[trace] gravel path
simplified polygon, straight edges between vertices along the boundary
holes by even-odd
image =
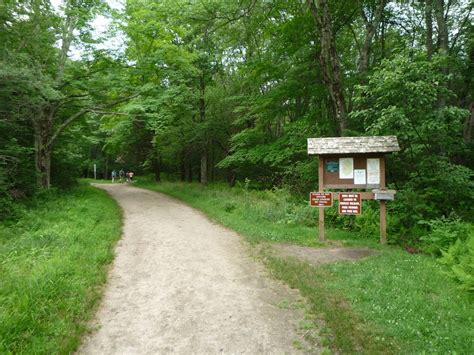
[[[295,332],[302,313],[291,307],[282,307],[281,304],[295,304],[298,294],[269,277],[260,263],[251,258],[246,246],[237,234],[211,222],[199,212],[165,195],[125,185],[97,185],[108,191],[110,195],[118,201],[124,212],[124,223],[123,236],[116,248],[116,257],[110,272],[103,300],[92,325],[95,331],[86,338],[78,352],[82,354],[212,354],[216,353],[279,354],[300,352],[293,346],[294,340],[301,344],[301,336]]]

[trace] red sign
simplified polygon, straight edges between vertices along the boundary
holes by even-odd
[[[310,205],[316,207],[331,207],[333,204],[333,194],[330,192],[310,192]]]
[[[361,215],[361,193],[339,193],[339,214],[350,215]]]

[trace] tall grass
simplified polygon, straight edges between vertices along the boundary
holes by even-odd
[[[121,212],[113,200],[103,191],[87,186],[81,186],[66,192],[51,192],[41,198],[27,210],[17,222],[8,224],[4,223],[0,225],[0,353],[33,353],[44,354],[73,352],[86,328],[86,322],[91,316],[100,295],[101,288],[106,276],[106,266],[113,258],[113,245],[120,235],[121,225]]]

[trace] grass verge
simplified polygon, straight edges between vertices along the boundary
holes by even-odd
[[[118,206],[104,191],[88,186],[79,186],[67,192],[52,191],[37,200],[17,222],[0,224],[0,353],[69,353],[75,350],[79,343],[81,335],[86,331],[86,322],[92,315],[101,293],[101,288],[106,278],[106,266],[113,258],[113,246],[120,236],[121,226],[121,212]]]
[[[382,247],[374,240],[365,239],[353,233],[328,229],[327,238],[348,246],[367,246],[378,249],[378,255],[358,262],[344,262],[314,267],[295,259],[276,256],[262,248],[263,259],[273,274],[299,290],[308,300],[315,318],[322,318],[326,326],[323,336],[331,339],[330,344],[332,351],[346,353],[358,352],[367,353],[447,353],[470,354],[474,348],[474,308],[466,293],[458,289],[456,284],[445,275],[443,267],[433,258],[422,255],[412,255],[396,247]],[[297,203],[283,191],[249,191],[239,188],[230,189],[222,185],[199,186],[198,184],[164,183],[158,184],[141,179],[136,185],[165,193],[182,200],[205,213],[214,220],[242,234],[253,244],[278,242],[312,246],[322,246],[317,240],[315,226],[308,225],[308,220],[316,219],[315,209],[307,209],[305,204]]]

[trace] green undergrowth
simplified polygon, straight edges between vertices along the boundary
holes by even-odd
[[[262,247],[262,257],[273,274],[301,292],[308,300],[314,317],[323,319],[322,337],[330,339],[330,347],[334,352],[351,353],[447,353],[470,354],[474,348],[474,307],[469,294],[459,289],[458,285],[446,275],[446,268],[433,257],[419,254],[410,254],[396,246],[381,246],[373,240],[364,238],[357,234],[328,228],[327,237],[332,243],[348,246],[364,246],[377,249],[376,256],[355,262],[342,262],[316,267],[292,258],[283,258],[267,251],[269,247]],[[240,188],[230,189],[224,185],[212,185],[205,187],[199,185],[165,182],[158,184],[142,179],[136,185],[171,195],[206,213],[209,217],[224,225],[241,233],[253,244],[268,246],[276,242],[318,247],[326,246],[317,241],[317,227],[308,223],[307,211],[301,212],[292,198],[285,191],[253,191]],[[314,327],[321,326],[319,321]]]
[[[0,353],[50,354],[57,353],[70,353],[75,350],[79,343],[81,335],[86,331],[86,322],[92,315],[101,293],[101,286],[106,280],[106,266],[113,258],[113,248],[115,241],[119,238],[121,229],[121,213],[119,207],[105,192],[89,186],[79,186],[67,191],[51,191],[40,197],[23,212],[21,218],[13,222],[0,224]]]

